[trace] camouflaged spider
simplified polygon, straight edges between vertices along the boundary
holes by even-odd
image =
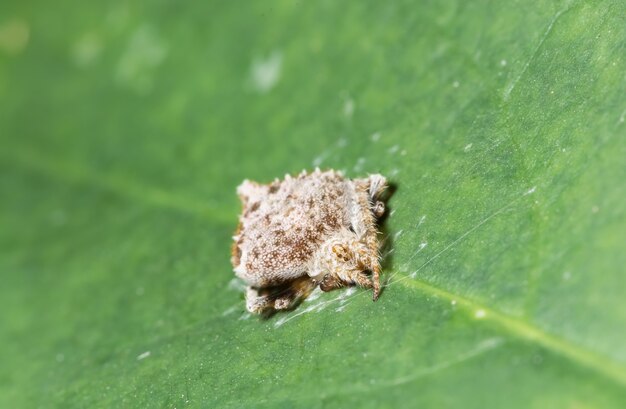
[[[286,176],[269,184],[260,184],[246,180],[236,190],[244,206],[232,248],[232,263],[236,274],[247,283],[246,296],[246,308],[253,313],[289,309],[294,306],[317,286],[324,292],[350,285],[373,289],[373,301],[380,295],[380,263],[377,221],[385,212],[385,205],[379,196],[387,187],[386,178],[377,173],[361,179],[347,179],[339,172],[331,170],[322,172],[318,169],[311,173],[303,172],[296,177]]]

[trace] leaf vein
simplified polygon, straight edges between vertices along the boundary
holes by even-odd
[[[561,16],[567,12],[571,9],[571,5],[569,5],[564,9],[558,11],[553,17],[549,23],[546,29],[542,35],[537,45],[528,59],[523,66],[521,72],[514,79],[505,89],[503,96],[503,98],[506,102],[510,97],[510,95],[520,80],[525,74],[529,67],[532,63],[537,57],[542,47],[546,40],[552,32],[555,24]]]
[[[172,209],[187,214],[193,215],[209,222],[227,225],[233,224],[235,219],[234,214],[215,207],[207,203],[173,194],[165,190],[134,181],[124,175],[106,175],[76,164],[55,162],[31,152],[27,154],[19,152],[3,152],[1,156],[5,162],[9,162],[24,168],[67,183],[80,185],[95,186],[100,189],[111,192],[119,196],[154,207]]]
[[[424,293],[450,301],[454,301],[458,307],[475,312],[480,311],[481,319],[491,321],[515,336],[541,346],[582,366],[594,371],[619,384],[626,385],[626,368],[599,354],[549,333],[532,324],[526,322],[517,317],[511,316],[483,305],[476,301],[438,287],[419,279],[405,279],[410,277],[406,276],[400,280],[405,287],[416,289]]]

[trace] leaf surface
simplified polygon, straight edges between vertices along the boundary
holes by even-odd
[[[396,407],[621,408],[626,404],[626,252],[625,85],[626,7],[618,1],[497,2],[274,2],[240,3],[110,2],[88,4],[64,1],[57,4],[12,2],[0,6],[0,276],[0,407]],[[229,249],[240,206],[234,189],[245,178],[266,182],[314,166],[341,170],[354,177],[380,171],[397,185],[384,228],[386,288],[376,304],[363,289],[316,294],[295,310],[263,321],[246,313],[239,283],[233,279]]]

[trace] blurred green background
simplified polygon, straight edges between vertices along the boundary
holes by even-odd
[[[156,407],[303,407],[626,408],[626,183],[626,49],[626,4],[622,1],[325,1],[187,2],[171,1],[49,2],[24,0],[0,3],[0,408]],[[317,166],[342,170],[352,177],[381,171],[397,185],[386,224],[386,289],[376,304],[367,291],[338,291],[313,297],[294,311],[265,320],[246,314],[239,281],[233,280],[228,251],[240,208],[234,189],[245,178],[264,181]]]

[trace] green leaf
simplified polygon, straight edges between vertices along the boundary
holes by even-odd
[[[623,0],[534,2],[329,2],[152,2],[47,3],[4,2],[0,7],[0,369],[0,407],[306,407],[623,408],[626,404],[626,251],[625,80],[626,8]],[[352,177],[381,171],[397,185],[386,224],[385,290],[376,304],[367,290],[339,291],[312,297],[296,310],[264,320],[245,313],[243,297],[229,262],[229,249],[239,210],[235,187],[245,178],[263,181],[316,166],[343,170]]]

